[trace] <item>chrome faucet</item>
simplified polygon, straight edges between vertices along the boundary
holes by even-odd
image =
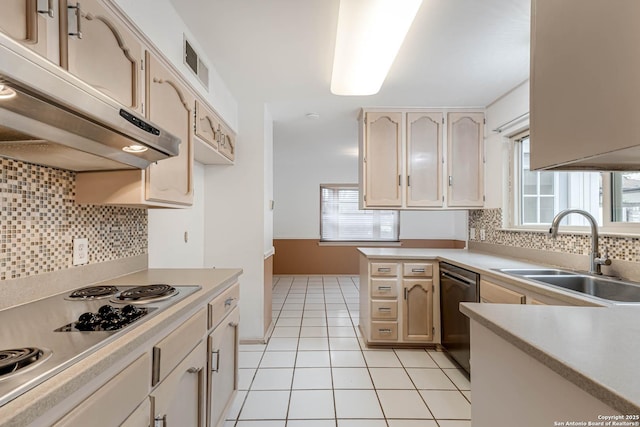
[[[601,268],[602,265],[610,265],[611,261],[608,256],[608,252],[605,247],[605,252],[603,257],[600,256],[598,245],[598,228],[596,219],[589,213],[583,210],[577,209],[567,209],[558,213],[553,220],[549,232],[551,238],[556,238],[560,222],[563,218],[569,214],[575,213],[580,214],[586,218],[590,223],[591,227],[592,247],[590,257],[590,274],[602,275]]]

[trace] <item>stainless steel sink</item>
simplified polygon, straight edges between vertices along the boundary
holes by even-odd
[[[622,302],[640,302],[640,284],[622,281],[614,279],[590,275],[574,272],[556,269],[499,269],[501,272],[526,278],[530,280],[536,281],[568,290],[585,294],[611,301]]]
[[[578,273],[556,269],[499,269],[499,271],[510,274],[521,276],[544,276],[575,275]]]
[[[566,289],[575,291],[590,295],[607,300],[622,302],[640,302],[640,286],[633,284],[616,280],[602,278],[584,275],[569,275],[565,276],[528,276],[528,278]]]

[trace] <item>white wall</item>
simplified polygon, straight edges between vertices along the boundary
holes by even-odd
[[[187,36],[193,47],[202,55],[204,50],[189,30],[169,0],[111,0],[123,11],[166,57],[215,109],[232,128],[237,130],[237,102],[229,91],[221,78],[206,57],[200,57],[209,68],[209,90],[207,91],[190,69],[183,62],[183,33]]]
[[[236,161],[234,166],[205,166],[205,267],[241,267],[245,271],[241,277],[241,309],[240,335],[243,340],[258,340],[263,338],[265,326],[263,317],[264,305],[264,248],[271,243],[265,242],[269,226],[265,212],[265,181],[269,181],[265,174],[265,156],[269,149],[268,133],[271,125],[263,103],[253,102],[241,102],[239,110],[239,130],[236,148]]]
[[[509,177],[509,153],[507,141],[509,137],[529,127],[529,121],[528,117],[503,128],[502,133],[494,132],[495,129],[521,116],[529,111],[529,81],[526,81],[502,96],[487,107],[486,112],[486,133],[485,148],[486,156],[485,181],[486,197],[485,208],[507,208],[508,198],[508,189],[505,184]]]
[[[297,130],[285,132],[275,124],[274,133],[274,191],[275,199],[274,222],[274,237],[278,239],[319,239],[319,184],[344,183],[358,183],[358,137],[357,122],[355,116],[352,125],[344,129],[333,129],[325,127],[321,117],[311,125],[306,121]],[[404,239],[466,239],[466,211],[422,211],[416,212],[402,211],[400,218],[400,237]]]
[[[264,206],[264,240],[263,240],[265,256],[273,252],[273,211],[271,206],[271,202],[274,198],[273,161],[273,120],[268,108],[266,106],[264,112]]]
[[[204,166],[196,162],[194,166],[193,180],[194,184],[194,197],[193,204],[190,208],[180,209],[149,209],[148,216],[148,240],[149,268],[200,268],[204,266],[204,237],[205,215]],[[185,231],[188,235],[188,242],[184,239]]]

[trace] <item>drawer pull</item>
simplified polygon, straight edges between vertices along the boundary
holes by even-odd
[[[378,290],[383,291],[391,291],[391,286],[378,286]]]
[[[224,306],[227,307],[231,305],[236,298],[232,297],[225,299],[225,301]]]
[[[202,368],[192,367],[187,370],[188,373],[197,373],[201,372]]]
[[[167,423],[167,416],[166,414],[161,417],[159,416],[154,418],[154,427],[166,427]]]
[[[412,268],[412,272],[417,273],[423,273],[425,272],[425,268]]]
[[[212,367],[211,371],[214,372],[219,372],[220,350],[216,350],[211,352],[212,359],[211,362]],[[213,367],[214,363],[213,361],[213,357],[215,354],[215,370]]]
[[[379,272],[390,272],[391,270],[391,268],[389,267],[380,267],[376,270]]]
[[[378,311],[387,312],[391,312],[391,308],[389,307],[378,307]]]
[[[379,333],[384,334],[391,334],[392,332],[392,330],[388,328],[379,328],[378,331]]]

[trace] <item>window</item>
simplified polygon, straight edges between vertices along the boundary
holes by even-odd
[[[321,240],[326,241],[399,241],[399,212],[394,210],[359,210],[358,204],[359,198],[357,185],[353,184],[343,185],[320,185],[320,200],[321,218],[320,222]]]
[[[533,226],[551,223],[555,215],[562,210],[571,208],[584,210],[590,213],[597,219],[599,224],[603,224],[602,205],[602,185],[601,174],[596,172],[569,172],[531,171],[529,162],[530,154],[529,134],[521,134],[515,138],[515,161],[516,169],[514,178],[516,191],[514,225],[519,226]],[[577,215],[570,215],[563,220],[563,224],[573,226],[584,226],[589,225],[584,217]]]
[[[512,226],[526,228],[537,227],[550,224],[554,216],[562,210],[571,208],[585,210],[593,215],[605,232],[623,232],[640,233],[640,172],[618,172],[617,173],[530,171],[530,148],[528,131],[513,137],[513,166],[511,172],[513,195],[512,204],[513,208],[510,222]],[[588,222],[584,217],[577,215],[569,215],[563,219],[562,225],[577,226],[587,226]]]

